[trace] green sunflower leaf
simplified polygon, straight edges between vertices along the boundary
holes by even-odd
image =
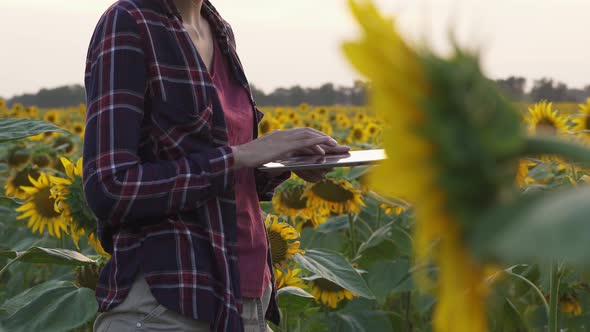
[[[314,298],[311,294],[301,288],[292,286],[288,286],[282,288],[277,291],[277,293],[280,297],[280,295],[289,294],[301,297],[310,298]]]
[[[52,280],[31,288],[8,300],[0,306],[0,323],[6,330],[15,332],[42,331],[48,332],[57,331],[69,331],[93,319],[98,309],[94,291],[88,288],[79,288],[69,281],[62,281]]]
[[[363,278],[346,260],[341,254],[332,251],[317,249],[310,249],[305,251],[305,255],[298,254],[294,255],[294,259],[299,265],[307,270],[344,288],[362,297],[369,299],[375,299],[375,296],[369,288]]]
[[[323,223],[318,226],[315,231],[322,233],[328,233],[349,228],[349,216],[345,214],[346,215],[340,215],[329,219]]]
[[[72,265],[77,266],[82,265],[93,264],[96,262],[88,257],[76,251],[65,249],[36,247],[32,247],[24,251],[0,251],[0,257],[4,257],[28,263],[46,263],[60,265]]]
[[[0,143],[4,143],[10,141],[40,134],[46,132],[59,132],[68,134],[72,134],[70,132],[57,126],[52,123],[40,120],[31,119],[9,118],[0,119]]]
[[[590,251],[588,251],[587,236],[590,232],[590,224],[587,219],[590,214],[590,205],[587,200],[590,195],[590,188],[586,186],[572,189],[561,190],[549,193],[530,195],[523,197],[513,204],[499,208],[478,222],[478,230],[467,235],[475,256],[486,261],[493,260],[508,263],[535,262],[548,262],[553,259],[565,259],[569,263],[586,268],[590,267]]]

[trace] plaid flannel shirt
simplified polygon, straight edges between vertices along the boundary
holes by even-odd
[[[87,111],[83,158],[83,186],[88,204],[98,219],[97,234],[102,245],[112,256],[100,274],[96,294],[100,311],[107,311],[121,303],[127,295],[136,273],[143,272],[154,296],[161,304],[188,317],[210,321],[213,331],[241,331],[243,327],[240,315],[242,303],[236,254],[237,234],[235,196],[233,188],[233,155],[228,143],[223,111],[207,68],[182,24],[182,19],[172,0],[120,0],[107,9],[98,22],[88,49],[85,76]],[[235,48],[234,38],[230,25],[222,19],[210,2],[203,2],[203,14],[210,24],[223,53],[229,56],[234,75],[248,92],[255,117],[255,131],[263,115],[257,108]],[[269,200],[275,187],[289,177],[288,173],[274,178],[256,170],[257,195],[261,201]],[[266,318],[278,324],[279,318],[275,280],[272,274],[273,292]],[[267,256],[267,263],[272,266],[270,251]]]

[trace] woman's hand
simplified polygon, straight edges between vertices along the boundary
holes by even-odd
[[[289,157],[298,151],[314,151],[321,154],[320,150],[324,151],[325,155],[325,149],[341,149],[336,141],[332,138],[324,133],[311,128],[294,128],[294,129],[274,131],[245,144],[232,147],[234,158],[234,168],[247,167],[254,168],[262,165],[266,163]]]

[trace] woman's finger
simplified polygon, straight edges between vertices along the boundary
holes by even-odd
[[[306,147],[311,147],[315,145],[326,144],[331,140],[333,140],[331,137],[327,136],[321,136],[319,137],[315,137],[298,140],[293,142],[292,149],[298,149]]]

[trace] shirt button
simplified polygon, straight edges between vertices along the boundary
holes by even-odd
[[[142,325],[142,324],[138,322],[136,325],[139,329]]]

